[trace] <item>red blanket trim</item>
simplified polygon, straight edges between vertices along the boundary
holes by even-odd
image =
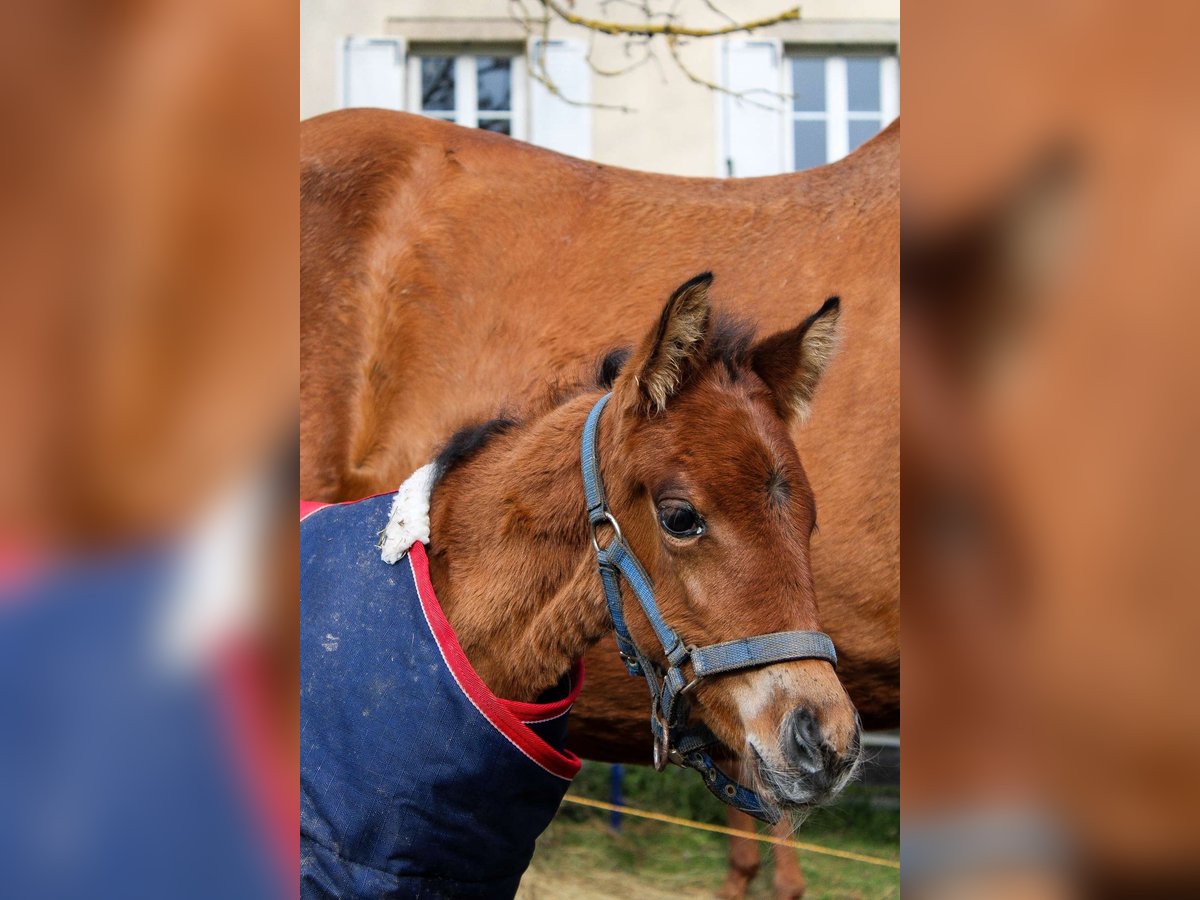
[[[572,780],[582,766],[579,758],[569,751],[558,751],[527,726],[524,721],[551,719],[566,712],[577,697],[583,682],[582,660],[576,662],[571,673],[571,693],[566,699],[547,704],[535,704],[504,700],[495,696],[474,670],[462,649],[454,632],[437,602],[429,576],[427,556],[424,545],[417,543],[410,550],[407,558],[410,564],[426,618],[447,664],[463,692],[492,725],[526,756],[550,773],[567,780]]]
[[[302,521],[314,512],[324,508],[333,504],[316,501],[307,501],[301,500],[299,505],[300,513],[300,521]]]

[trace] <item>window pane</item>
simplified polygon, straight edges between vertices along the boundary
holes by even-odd
[[[881,122],[877,119],[869,120],[853,120],[849,122],[849,150],[852,151],[878,133],[881,128]]]
[[[420,60],[421,70],[422,110],[452,111],[455,107],[455,98],[454,57],[427,57]]]
[[[799,170],[824,164],[826,160],[826,121],[806,121],[794,121],[794,169]]]
[[[880,59],[875,57],[848,57],[847,63],[848,110],[853,111],[875,112],[881,110],[880,95]]]
[[[478,110],[511,110],[510,88],[511,84],[511,61],[507,58],[482,56],[477,58],[478,86]]]
[[[490,131],[507,135],[511,135],[510,124],[510,120],[506,119],[480,119],[478,125],[479,128]]]
[[[792,88],[794,109],[798,111],[825,111],[825,62],[824,58],[806,57],[799,57],[792,60]]]

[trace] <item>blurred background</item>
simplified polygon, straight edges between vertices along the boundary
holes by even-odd
[[[8,9],[0,45],[0,104],[4,109],[0,175],[0,671],[0,892],[13,897],[257,897],[296,893],[298,746],[295,511],[298,356],[296,116],[298,16],[294,6],[237,0],[101,4],[52,0]]]
[[[1197,75],[1185,61],[1200,19],[1196,4],[1159,2],[1145,19],[1116,2],[971,4],[915,0],[906,4],[905,139],[902,169],[903,587],[904,882],[916,894],[1152,896],[1194,894],[1197,883],[1200,711],[1191,694],[1200,591],[1194,549],[1197,536],[1197,261],[1192,234],[1197,217]]]

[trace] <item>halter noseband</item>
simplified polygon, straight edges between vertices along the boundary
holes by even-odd
[[[600,398],[589,413],[583,432],[581,452],[582,473],[593,545],[620,655],[630,675],[643,675],[651,693],[651,720],[655,768],[661,771],[668,761],[700,772],[709,790],[723,802],[773,825],[780,818],[776,810],[763,802],[756,793],[728,777],[715,764],[706,749],[720,742],[704,725],[689,726],[687,693],[705,677],[797,659],[822,659],[837,665],[833,642],[825,633],[809,631],[778,632],[699,647],[685,643],[662,618],[656,602],[652,582],[625,540],[616,519],[607,504],[599,464],[597,437],[599,420],[611,393]],[[642,653],[630,636],[624,617],[619,581],[622,576],[630,586],[662,646],[668,664],[665,673]],[[606,523],[614,533],[608,545],[601,548],[596,529]],[[692,675],[690,681],[683,673],[684,664],[690,664]]]

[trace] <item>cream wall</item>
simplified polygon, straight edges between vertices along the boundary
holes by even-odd
[[[592,102],[633,108],[628,113],[598,108],[592,110],[592,159],[609,164],[675,174],[709,176],[718,174],[719,99],[712,91],[689,81],[660,46],[660,67],[652,62],[617,77],[592,76]],[[524,32],[509,16],[509,0],[341,0],[301,0],[301,118],[338,108],[340,92],[340,43],[345,36],[399,35],[414,40],[522,42]],[[758,31],[753,38],[776,37],[789,47],[805,44],[899,44],[899,0],[808,0],[802,4],[802,20]],[[623,38],[593,35],[587,30],[556,21],[551,24],[550,38],[593,41],[593,60],[600,69],[617,69],[629,63]],[[680,48],[681,56],[698,77],[718,81],[720,38],[693,40]],[[788,0],[727,0],[716,5],[740,21],[771,15],[792,5]],[[724,21],[698,0],[687,0],[681,5],[689,25],[719,27]],[[580,0],[573,9],[581,15],[604,18],[599,0]],[[609,18],[625,20],[634,11],[620,4],[609,4]]]

